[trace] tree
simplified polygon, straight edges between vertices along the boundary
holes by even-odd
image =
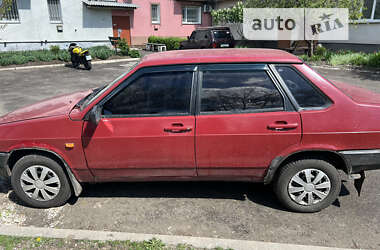
[[[243,2],[237,2],[237,4],[230,8],[215,10],[211,12],[212,17],[215,24],[242,24],[243,20],[243,9],[246,8],[349,8],[349,18],[352,20],[357,20],[362,18],[362,10],[364,6],[364,0],[295,0],[246,0]],[[313,41],[306,41],[309,46],[309,56],[313,55]],[[239,25],[238,34],[245,39],[242,30],[241,25]]]

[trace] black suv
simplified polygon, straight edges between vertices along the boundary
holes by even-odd
[[[192,33],[188,40],[180,43],[180,49],[192,49],[215,48],[230,48],[234,47],[234,39],[230,31],[229,27],[205,27],[201,28],[198,28],[194,31]]]

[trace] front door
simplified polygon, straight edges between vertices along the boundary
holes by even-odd
[[[195,118],[190,109],[193,78],[194,72],[187,66],[176,66],[174,72],[170,70],[174,67],[168,67],[164,70],[159,68],[140,70],[119,86],[120,88],[112,93],[99,104],[102,109],[102,118],[94,130],[89,123],[85,124],[83,134],[83,144],[88,166],[98,180],[105,181],[125,180],[133,178],[166,177],[179,176],[183,177],[196,175],[195,164]]]
[[[130,17],[128,16],[112,16],[113,30],[113,36],[123,38],[128,42],[129,46],[131,45],[130,25]]]
[[[206,65],[200,67],[200,75],[201,83],[198,109],[199,113],[196,120],[196,152],[198,172],[199,176],[240,177],[248,177],[262,179],[271,161],[289,147],[300,142],[301,138],[301,121],[298,112],[290,110],[287,106],[285,96],[279,87],[272,79],[268,70],[265,65]]]

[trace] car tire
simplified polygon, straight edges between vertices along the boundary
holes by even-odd
[[[86,70],[91,70],[92,69],[92,65],[91,61],[84,60],[84,66]]]
[[[274,191],[280,202],[288,209],[293,211],[306,213],[317,212],[331,205],[337,198],[340,192],[341,186],[341,179],[338,171],[332,164],[322,159],[302,159],[287,164],[279,170],[278,178],[274,186]]]
[[[12,169],[11,182],[13,189],[18,197],[26,204],[32,207],[39,208],[47,208],[60,206],[66,203],[72,194],[72,191],[66,175],[61,165],[54,160],[48,157],[39,155],[27,155],[18,160]]]

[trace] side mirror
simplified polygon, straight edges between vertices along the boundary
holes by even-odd
[[[88,117],[88,121],[93,124],[96,125],[98,125],[100,121],[101,117],[101,107],[97,105],[95,105],[91,110],[89,113]]]

